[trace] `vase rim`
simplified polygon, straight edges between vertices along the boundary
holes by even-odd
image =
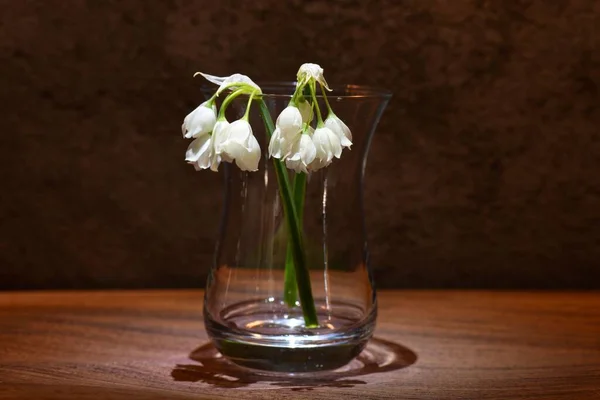
[[[389,100],[392,96],[392,91],[380,87],[358,84],[336,84],[328,86],[333,90],[327,94],[333,96],[339,99],[377,98]],[[291,98],[296,85],[296,81],[261,81],[257,83],[263,91],[263,96],[267,98]],[[216,89],[214,85],[203,84],[201,88],[203,92],[214,92]],[[322,94],[318,94],[317,97],[322,98]]]

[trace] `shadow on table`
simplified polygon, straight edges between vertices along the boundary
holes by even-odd
[[[178,364],[172,371],[171,375],[175,381],[201,382],[222,388],[239,388],[258,383],[267,383],[274,386],[289,387],[293,390],[311,390],[318,387],[352,387],[359,384],[366,384],[367,382],[354,378],[362,376],[392,371],[408,367],[416,362],[417,356],[413,351],[401,345],[374,337],[359,356],[349,364],[335,371],[318,373],[313,375],[271,375],[241,368],[232,363],[222,356],[211,343],[204,344],[190,354],[190,358],[200,364]]]

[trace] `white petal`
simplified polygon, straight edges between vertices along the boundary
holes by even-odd
[[[301,147],[300,149],[301,143],[300,138],[299,138],[290,146],[290,150],[289,153],[286,158],[286,160],[294,161],[298,161],[301,160]]]
[[[308,169],[312,171],[315,171],[328,166],[330,163],[331,165],[331,161],[328,162],[324,160],[323,161],[318,158],[315,158],[313,162],[308,166]]]
[[[306,77],[315,79],[323,75],[323,69],[320,65],[312,63],[305,63],[300,66],[297,75],[299,82],[301,79]]]
[[[286,167],[293,170],[298,173],[299,172],[303,172],[307,173],[307,167],[306,163],[302,160],[302,147],[301,149],[302,143],[301,138],[298,138],[293,144],[290,149],[290,153],[286,159],[285,158]],[[300,136],[305,136],[304,134]],[[312,140],[308,139],[312,142]]]
[[[308,170],[306,165],[300,160],[290,159],[286,159],[286,167],[289,169],[293,170],[297,173],[301,172],[308,173]]]
[[[225,161],[229,162],[233,162],[237,158],[242,156],[245,148],[244,146],[237,142],[230,141],[226,141],[226,142],[222,144],[218,153]]]
[[[281,159],[283,160],[289,157],[293,152],[293,147],[295,143],[299,140],[300,135],[298,135],[294,138],[289,140],[282,138],[280,143],[281,147],[282,157]]]
[[[245,152],[243,153],[241,157],[236,158],[236,163],[241,170],[248,171],[254,171],[258,170],[258,167],[261,156],[261,150],[258,142],[252,134],[248,141],[248,145]]]
[[[342,151],[342,148],[340,140],[338,136],[332,131],[328,128],[324,128],[329,132],[327,132],[330,144],[330,148],[332,153],[335,157],[339,159],[341,155]]]
[[[342,147],[351,148],[352,144],[352,142],[345,136],[341,136],[340,141]]]
[[[185,160],[190,163],[198,163],[198,168],[208,168],[207,162],[210,153],[211,147],[211,137],[207,134],[192,141],[189,146],[186,152],[186,156]]]
[[[215,84],[217,85],[221,85],[225,80],[226,79],[230,77],[220,77],[208,74],[203,73],[201,72],[197,72],[197,73],[193,75],[199,74],[201,75],[210,82]]]
[[[222,119],[218,121],[217,121],[215,125],[213,130],[215,134],[220,134],[227,129],[230,125],[230,124],[226,119]]]
[[[323,74],[324,72],[323,68],[320,65],[312,63],[306,63],[302,64],[297,73],[297,78],[298,84],[304,84],[312,79],[322,84],[327,90],[331,90],[326,82]]]
[[[252,129],[250,125],[246,120],[241,119],[237,120],[230,124],[227,130],[228,134],[226,141],[234,141],[246,146],[249,137],[252,136]]]
[[[281,112],[276,121],[276,126],[280,129],[282,137],[285,139],[291,139],[294,137],[301,131],[303,119],[299,109],[293,106],[288,106]]]
[[[343,121],[333,114],[330,114],[325,121],[325,126],[332,130],[336,134],[340,140],[342,147],[347,147],[349,148],[352,144],[352,135],[350,130]]]
[[[305,166],[311,163],[315,159],[316,155],[316,149],[314,144],[311,138],[308,134],[302,134],[299,143],[299,147],[300,157],[302,161]]]
[[[281,158],[283,154],[282,152],[281,139],[281,133],[279,128],[276,128],[273,132],[272,136],[271,136],[268,149],[269,155],[271,157],[277,158]]]
[[[323,128],[317,128],[313,134],[312,139],[316,149],[316,158],[327,163],[331,161],[333,157],[329,137],[328,128],[321,127]]]
[[[218,155],[221,146],[224,141],[228,138],[229,134],[228,135],[230,124],[227,120],[221,120],[216,123],[212,133],[213,141],[213,147]]]
[[[214,138],[212,135],[209,142],[209,147],[208,151],[203,152],[196,162],[201,169],[205,169],[210,168],[215,172],[219,162],[214,158],[218,156],[214,150]],[[216,164],[215,169],[212,168],[212,164]]]
[[[218,150],[221,146],[222,143],[226,140],[228,136],[229,122],[225,120],[219,120],[215,125],[213,132],[211,136],[211,150],[209,158],[209,165],[211,170],[216,172],[221,161],[226,161],[231,162],[231,160],[224,157],[220,154]]]
[[[225,160],[234,160],[238,154],[239,156],[240,147],[245,148],[248,142],[248,138],[252,135],[250,126],[245,120],[237,120],[230,124],[226,131],[228,135],[220,143],[216,149],[218,154],[222,155]]]
[[[248,141],[248,147],[245,147],[237,142],[229,142],[227,145],[227,153],[233,158],[240,169],[244,171],[257,171],[261,155],[260,147],[256,139],[253,135]]]
[[[185,138],[195,138],[210,133],[213,129],[216,122],[216,107],[213,103],[212,107],[207,105],[208,101],[198,106],[198,107],[186,116],[182,125],[182,132]]]
[[[218,170],[218,166],[220,165],[220,163],[222,160],[221,156],[219,155],[215,152],[214,151],[211,155],[210,162],[210,169],[215,172],[219,171]]]
[[[219,85],[219,88],[216,93],[220,93],[225,90],[227,85],[235,83],[239,83],[249,85],[256,89],[259,93],[263,93],[262,92],[261,88],[247,76],[242,74],[236,73],[232,75],[225,77],[220,77],[203,73],[201,72],[196,73],[201,75],[210,82]],[[229,89],[234,90],[240,87],[234,85],[229,87]]]
[[[227,138],[222,142],[217,150],[223,161],[230,162],[234,160],[240,169],[247,171],[257,171],[258,165],[261,155],[260,147],[255,137],[253,136],[250,124],[245,120],[237,120],[230,124],[227,130]]]

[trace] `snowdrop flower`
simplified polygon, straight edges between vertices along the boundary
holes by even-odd
[[[271,136],[268,149],[270,156],[276,158],[281,159],[286,153],[284,148],[284,144],[286,143],[282,143],[282,139],[283,140],[280,128],[276,127]]]
[[[198,74],[202,75],[206,79],[210,82],[219,85],[219,88],[216,93],[217,95],[226,89],[236,90],[245,86],[249,86],[252,90],[256,90],[258,94],[262,94],[261,88],[247,76],[242,74],[237,73],[226,77],[220,77],[203,73],[198,71],[194,76]]]
[[[185,159],[188,163],[193,164],[196,170],[205,169],[209,167],[210,163],[211,149],[212,151],[211,139],[212,139],[211,135],[204,135],[198,138],[197,138],[191,142],[187,150]]]
[[[302,131],[303,119],[300,111],[296,106],[290,105],[281,112],[276,121],[276,128],[271,137],[269,145],[269,153],[271,157],[283,159],[289,154],[294,143],[299,137]]]
[[[316,129],[312,137],[312,139],[316,149],[316,156],[313,162],[310,166],[310,169],[315,170],[322,168],[330,164],[333,158],[333,157],[340,158],[342,150],[340,140],[336,134],[329,128],[323,126]]]
[[[292,106],[287,106],[281,113],[275,122],[275,126],[281,130],[282,137],[285,139],[290,139],[294,137],[299,134],[302,129],[302,115],[298,107]]]
[[[217,117],[217,111],[214,102],[209,100],[203,103],[185,117],[182,127],[182,133],[185,138],[196,138],[209,133],[213,130]]]
[[[252,133],[252,129],[249,123],[246,119],[240,119],[230,124],[227,129],[227,136],[216,148],[217,153],[221,155],[224,160],[234,160],[239,168],[244,171],[254,171],[258,170],[258,165],[261,155],[261,150],[258,142]]]
[[[298,86],[304,85],[312,79],[321,84],[328,90],[332,91],[331,90],[326,82],[323,74],[324,70],[318,64],[310,63],[306,63],[301,65],[298,71],[297,76]]]
[[[334,114],[330,112],[324,123],[326,128],[328,128],[336,134],[340,140],[341,146],[349,148],[352,144],[352,135],[350,130],[345,123]]]
[[[297,135],[302,129],[303,119],[300,111],[297,107],[290,105],[283,110],[278,117],[276,121],[276,126],[281,130],[283,137],[288,138],[286,137]]]
[[[285,160],[287,168],[294,170],[297,173],[301,172],[308,173],[308,167],[315,159],[317,151],[309,133],[305,131],[296,139],[291,148],[290,153]]]
[[[215,151],[216,159],[218,158],[217,164],[221,161],[231,162],[232,160],[225,154],[223,154],[219,151],[221,147],[223,142],[228,138],[229,134],[229,128],[231,124],[225,119],[220,119],[216,124],[212,134],[213,143],[213,147]],[[218,170],[213,168],[212,167],[213,163],[210,168],[214,171]]]
[[[217,149],[227,136],[227,131],[230,124],[225,120],[220,120],[215,123],[214,129],[211,135],[204,135],[194,140],[189,146],[186,152],[186,156],[185,160],[189,163],[193,165],[196,170],[205,169],[209,168],[216,172],[221,161],[232,161],[223,157],[218,153]]]

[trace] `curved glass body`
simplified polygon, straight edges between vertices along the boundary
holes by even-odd
[[[284,274],[288,237],[279,191],[272,160],[268,156],[268,140],[258,107],[253,105],[250,121],[263,153],[258,172],[242,172],[234,165],[221,163],[224,172],[224,205],[221,228],[213,265],[207,282],[204,306],[205,325],[208,333],[218,349],[225,357],[245,367],[282,372],[305,372],[333,369],[343,366],[359,354],[372,334],[375,324],[377,304],[369,263],[364,222],[362,183],[370,142],[377,123],[391,95],[387,92],[359,86],[340,86],[328,95],[333,111],[351,128],[353,145],[328,167],[308,174],[302,220],[304,246],[319,323],[317,328],[305,328],[299,300],[292,303],[284,301]],[[261,84],[273,121],[289,103],[294,84]],[[244,98],[231,106],[230,122],[244,113],[246,102]],[[287,170],[292,181],[295,172]],[[320,110],[327,110],[323,103]]]

